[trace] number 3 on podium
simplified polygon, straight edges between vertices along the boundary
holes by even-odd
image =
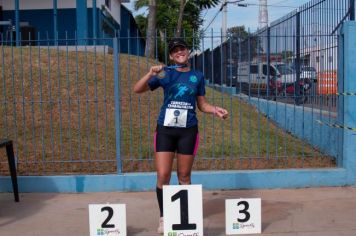
[[[261,233],[261,199],[254,198],[256,199],[228,199],[225,201],[226,221],[226,235],[243,234],[254,234]]]

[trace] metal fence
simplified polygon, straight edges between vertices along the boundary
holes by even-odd
[[[332,167],[336,166],[339,156],[334,152],[329,152],[328,147],[338,148],[331,138],[333,131],[325,131],[316,124],[316,120],[331,122],[336,115],[336,91],[327,89],[323,90],[321,86],[328,81],[335,85],[337,66],[337,28],[340,22],[350,18],[349,1],[325,1],[312,1],[291,14],[246,38],[241,38],[238,34],[232,35],[218,47],[213,47],[216,37],[212,35],[184,35],[194,48],[192,62],[193,68],[204,72],[207,84],[207,99],[210,103],[224,107],[230,111],[229,120],[222,121],[210,115],[198,113],[200,137],[200,146],[193,168],[203,170]],[[130,50],[130,44],[142,42],[140,38],[125,37],[110,39],[102,39],[96,44],[96,39],[61,39],[60,46],[53,46],[51,39],[44,39],[49,44],[34,42],[33,46],[12,46],[13,42],[2,39],[0,54],[1,79],[0,92],[1,113],[0,136],[14,139],[18,170],[21,175],[84,174],[154,171],[153,138],[157,116],[164,97],[161,90],[136,96],[132,90],[133,84],[146,73],[151,65],[159,63],[168,63],[166,39],[170,37],[167,33],[163,38],[156,38],[158,47],[155,60],[135,55]],[[286,128],[271,117],[269,111],[274,109],[281,122],[288,123],[292,119],[291,128]],[[310,88],[306,90],[294,84],[308,79]],[[1,155],[1,173],[7,173],[5,155]],[[128,53],[121,53],[120,42],[126,41]],[[85,46],[85,40],[95,41],[93,46]],[[282,74],[283,70],[292,72],[289,77]],[[309,67],[316,71],[302,71]],[[261,112],[266,105],[268,112]],[[307,134],[311,129],[311,140]]]
[[[196,67],[203,71],[211,83],[232,87],[236,87],[237,91],[253,96],[260,96],[264,95],[268,98],[296,104],[335,112],[337,104],[337,48],[338,30],[342,22],[355,18],[355,4],[353,0],[313,0],[274,22],[269,26],[254,33],[246,32],[240,30],[229,35],[226,41],[222,35],[217,35],[212,32],[204,34],[212,41],[221,38],[220,44],[216,47],[206,45],[202,53],[195,58]],[[282,77],[274,82],[275,76]],[[275,84],[281,80],[281,85]]]
[[[27,46],[13,47],[11,42],[1,41],[1,136],[10,138],[14,140],[19,173],[24,175],[33,174],[43,175],[56,173],[67,174],[75,172],[87,172],[91,173],[116,171],[116,163],[115,154],[115,141],[110,134],[114,132],[114,118],[110,111],[114,110],[113,76],[114,70],[113,55],[108,53],[108,46],[68,46],[78,41],[70,39],[63,39],[61,44],[65,46],[51,46],[54,42],[47,38],[48,46],[44,46],[36,40],[32,43],[39,46]],[[112,43],[114,39],[100,39],[108,41]],[[1,164],[2,168],[7,166]]]

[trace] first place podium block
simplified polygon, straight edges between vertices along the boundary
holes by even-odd
[[[203,218],[202,195],[202,185],[169,185],[167,186],[163,186],[163,202],[164,224],[164,236],[177,236],[182,234],[180,233],[184,233],[184,235],[192,235],[203,236]]]

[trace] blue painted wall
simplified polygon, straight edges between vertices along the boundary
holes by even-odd
[[[67,37],[71,39],[74,39],[75,37],[76,25],[77,24],[76,19],[76,14],[74,10],[72,9],[58,9],[57,21],[58,23],[58,38],[61,39],[65,39],[66,37],[66,30],[67,32]],[[54,17],[52,16],[51,16],[52,18]]]
[[[135,55],[144,55],[145,41],[138,31],[137,25],[130,11],[125,7],[121,5],[121,26],[116,22],[114,22],[104,16],[98,7],[96,11],[98,21],[96,25],[98,34],[98,38],[108,38],[104,40],[98,40],[95,44],[104,44],[113,47],[111,38],[115,37],[115,32],[121,36],[120,43],[120,51],[123,53],[129,53]],[[20,10],[20,22],[29,22],[29,25],[35,27],[36,34],[35,38],[36,40],[40,39],[45,41],[37,42],[41,45],[46,45],[49,43],[45,39],[51,39],[50,44],[53,44],[54,35],[53,24],[53,10],[49,9],[45,10]],[[57,16],[59,45],[75,45],[75,37],[77,29],[77,14],[76,9],[57,9]],[[90,45],[94,44],[93,37],[93,9],[88,7],[85,14],[83,14],[87,20],[87,32],[88,40],[81,41],[80,44],[84,44],[86,43]],[[11,19],[15,23],[15,11],[3,11],[3,17],[1,20],[7,20]],[[104,32],[104,24],[108,28],[110,28],[110,32]],[[80,35],[85,35],[83,31]],[[71,39],[67,41],[63,39]]]
[[[262,113],[272,120],[280,127],[284,130],[286,130],[302,140],[304,140],[324,153],[333,157],[339,158],[339,142],[340,136],[339,129],[318,123],[317,120],[318,120],[327,124],[331,124],[335,123],[337,119],[336,114],[334,114],[334,119],[330,113],[326,111],[321,111],[318,109],[312,109],[307,107],[290,105],[290,104],[281,103],[273,101],[240,95],[239,97],[253,105]]]
[[[77,23],[76,27],[77,37],[79,41],[78,42],[79,44],[84,45],[88,44],[87,39],[89,35],[88,34],[88,19],[87,14],[88,16],[87,1],[85,0],[76,0],[76,19]]]
[[[356,93],[356,43],[355,37],[356,33],[356,21],[351,22],[348,22],[343,25],[340,31],[341,37],[338,37],[339,41],[339,53],[340,53],[338,61],[339,62],[338,69],[339,67],[338,73],[339,83],[338,85],[339,93],[348,92]],[[343,166],[349,166],[349,169],[347,178],[348,182],[355,183],[356,181],[356,131],[345,129],[342,133],[341,139],[342,147],[340,151],[343,157]],[[347,127],[356,128],[356,96],[340,96],[340,115],[338,119],[339,124],[342,124]]]
[[[248,97],[247,95],[239,94],[235,97],[238,97],[257,108],[262,113],[272,120],[281,128],[291,133],[297,137],[307,142],[324,153],[338,159],[340,157],[340,153],[339,149],[341,144],[339,140],[341,136],[339,129],[320,124],[318,121],[328,124],[334,124],[337,120],[337,114],[326,111],[322,111],[318,109],[292,105],[253,97]],[[211,84],[207,80],[207,85],[221,92],[234,95],[237,92],[235,87],[222,86]]]
[[[47,39],[47,31],[48,33],[48,38],[52,39],[54,38],[53,25],[53,10],[20,10],[20,22],[29,22],[29,25],[34,26],[36,31],[36,40],[38,40],[38,34],[40,37],[40,39]],[[75,10],[71,9],[58,9],[58,27],[59,39],[65,39],[65,31],[69,32],[68,33],[68,38],[74,38],[75,33],[76,29],[76,14]],[[3,11],[3,19],[1,20],[6,20],[11,19],[13,23],[15,20],[15,11]]]

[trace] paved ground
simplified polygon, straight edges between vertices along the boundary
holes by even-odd
[[[356,236],[356,187],[338,187],[336,188],[316,188],[285,190],[251,190],[217,191],[203,191],[204,231],[204,236],[216,236],[225,235],[225,225],[224,200],[245,197],[250,198],[257,197],[262,199],[262,235],[301,236]],[[35,236],[47,235],[56,236],[72,235],[79,236],[89,236],[88,203],[125,203],[127,210],[127,228],[129,236],[147,236],[156,235],[157,219],[158,212],[154,192],[146,192],[124,193],[110,193],[61,194],[53,193],[29,193],[21,194],[19,203],[13,202],[13,195],[9,193],[0,193],[0,235]]]

